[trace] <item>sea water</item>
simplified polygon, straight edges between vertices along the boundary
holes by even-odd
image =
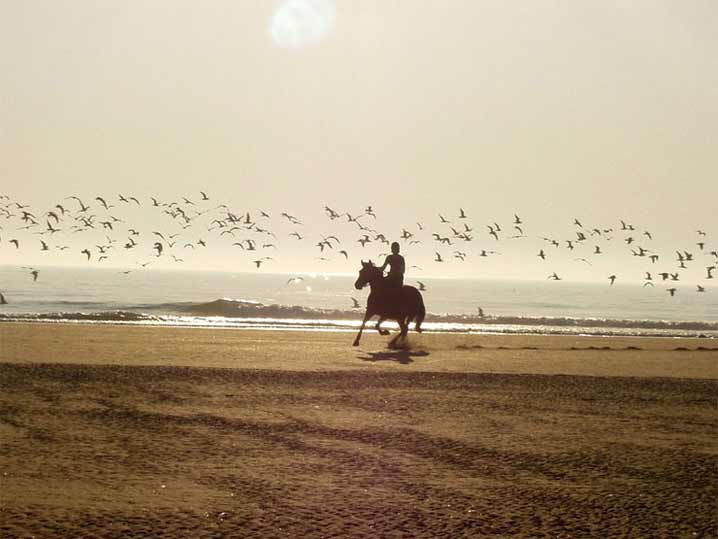
[[[125,273],[121,270],[108,268],[40,267],[37,282],[26,268],[0,266],[0,289],[8,303],[0,306],[0,321],[45,321],[72,323],[109,323],[213,327],[334,331],[354,330],[361,322],[369,289],[355,290],[355,275],[244,273],[141,269]],[[697,292],[695,286],[684,285],[673,297],[666,291],[670,287],[659,282],[653,288],[632,284],[584,283],[561,281],[523,281],[421,278],[427,315],[423,328],[428,331],[512,333],[718,337],[718,289],[706,287],[705,292]],[[415,280],[407,277],[406,284],[418,285]],[[355,309],[352,298],[361,306]]]

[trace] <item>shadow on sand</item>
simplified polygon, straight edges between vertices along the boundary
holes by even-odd
[[[357,358],[366,361],[374,362],[381,361],[395,361],[403,365],[409,364],[413,362],[412,357],[425,357],[429,355],[429,352],[421,350],[417,350],[413,351],[409,349],[394,349],[396,350],[391,350],[376,352],[366,352],[367,356],[360,356]]]

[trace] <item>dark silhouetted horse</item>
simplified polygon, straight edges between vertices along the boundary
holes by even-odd
[[[362,261],[362,266],[355,284],[355,289],[362,289],[366,284],[370,285],[371,291],[367,300],[367,309],[362,324],[352,345],[358,346],[366,322],[375,315],[380,316],[375,328],[382,335],[389,335],[388,331],[379,326],[386,319],[396,320],[400,327],[400,332],[389,344],[393,344],[398,340],[406,337],[411,321],[416,320],[415,330],[421,333],[421,325],[425,316],[425,308],[422,296],[414,286],[405,285],[398,289],[392,287],[390,283],[386,282],[382,271],[370,261],[366,262]]]

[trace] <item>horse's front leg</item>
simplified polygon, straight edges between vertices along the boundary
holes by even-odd
[[[380,324],[385,320],[385,316],[380,316],[379,320],[376,325],[375,328],[379,333],[380,335],[384,336],[390,334],[390,332],[384,328],[380,328]]]
[[[358,346],[360,341],[361,336],[365,325],[368,320],[372,315],[373,317],[373,313],[370,314],[370,312],[368,308],[363,319],[363,320],[358,333],[353,343],[353,346]]]

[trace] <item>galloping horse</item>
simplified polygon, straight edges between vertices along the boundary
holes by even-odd
[[[413,286],[405,285],[399,290],[394,290],[385,282],[382,271],[370,261],[366,262],[362,261],[362,266],[355,284],[355,289],[361,289],[369,283],[371,291],[368,297],[366,312],[362,324],[352,345],[358,346],[366,322],[375,315],[379,315],[379,320],[374,328],[382,335],[389,335],[388,331],[379,326],[386,319],[392,319],[397,321],[400,327],[400,333],[389,343],[392,344],[401,338],[406,337],[411,321],[416,320],[415,331],[421,332],[421,324],[425,316],[425,307],[420,292]]]

